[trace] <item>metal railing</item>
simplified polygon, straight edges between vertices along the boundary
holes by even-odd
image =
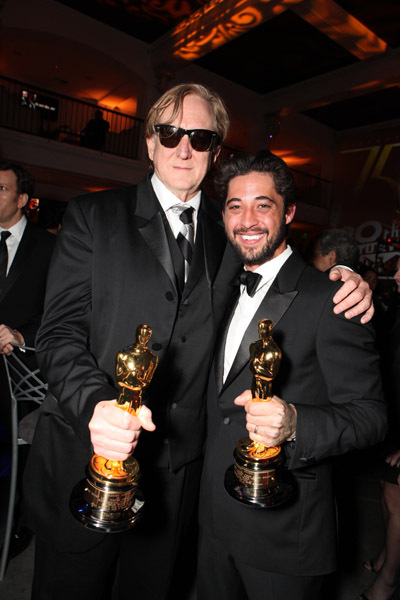
[[[134,117],[55,93],[5,77],[0,77],[0,126],[69,144],[83,146],[91,149],[134,159],[139,158],[140,146],[142,137],[143,121]]]

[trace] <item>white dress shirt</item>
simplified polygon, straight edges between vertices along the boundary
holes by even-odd
[[[254,297],[248,296],[245,284],[240,286],[240,296],[234,314],[230,323],[225,345],[224,368],[223,381],[225,382],[233,363],[246,330],[279,271],[283,265],[292,253],[292,247],[288,246],[281,254],[260,266],[253,272],[261,274],[262,277],[258,284]]]
[[[0,228],[0,233],[3,231],[9,231],[11,235],[6,240],[8,254],[7,275],[13,261],[24,232],[27,222],[25,215],[20,219],[17,223],[11,227],[7,229]]]
[[[183,204],[194,209],[192,216],[193,220],[194,234],[194,239],[196,239],[198,213],[200,205],[201,195],[201,190],[190,200],[184,203],[171,192],[160,180],[154,173],[151,178],[151,182],[156,195],[164,211],[175,238],[177,237],[181,230],[182,226],[182,222],[179,217],[180,213],[173,210],[173,207],[179,204]]]

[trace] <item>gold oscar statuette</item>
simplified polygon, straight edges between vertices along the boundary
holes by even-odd
[[[225,487],[231,496],[242,503],[259,508],[267,508],[277,506],[288,500],[292,493],[292,485],[283,479],[282,459],[280,446],[267,447],[246,437],[238,441],[234,454],[234,464],[227,470],[225,478]],[[276,376],[278,372],[282,355],[281,351],[271,336],[273,325],[270,320],[264,319],[258,323],[259,339],[250,345],[250,369],[253,374],[251,390],[253,402],[269,402],[272,398],[272,381]]]
[[[132,456],[124,461],[109,460],[95,453],[87,467],[87,477],[76,485],[71,495],[70,506],[73,515],[85,527],[102,532],[114,532],[123,531],[132,527],[141,515],[144,505],[143,495],[138,487],[140,469],[138,461]],[[116,405],[133,415],[138,415],[142,405],[142,390],[149,385],[158,363],[158,357],[146,347],[153,331],[149,326],[142,324],[136,328],[136,343],[121,350],[116,356],[116,377],[120,390]]]

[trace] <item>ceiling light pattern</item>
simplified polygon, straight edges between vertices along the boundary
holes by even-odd
[[[179,44],[179,48],[173,52],[175,57],[182,58],[189,61],[195,60],[204,54],[216,48],[241,34],[258,25],[262,22],[262,15],[255,7],[248,7],[247,8],[233,15],[226,21],[221,23],[204,33],[195,29],[189,35],[185,45]]]
[[[206,5],[194,12],[180,23],[171,31],[154,43],[152,49],[154,64],[162,64],[166,56],[173,56],[176,61],[193,61],[255,27],[267,20],[276,16],[276,7],[285,10],[301,0],[212,0]]]

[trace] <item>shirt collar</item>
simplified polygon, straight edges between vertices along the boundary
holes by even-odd
[[[177,204],[182,204],[184,203],[168,189],[154,173],[151,178],[151,182],[154,190],[159,201],[164,211],[167,212],[171,208]],[[199,210],[201,197],[201,190],[195,196],[185,203],[185,205],[193,207],[195,212]]]
[[[16,224],[15,224],[7,229],[4,229],[0,227],[0,232],[5,230],[10,232],[12,236],[16,238],[19,243],[23,235],[27,222],[27,218],[23,214],[21,218]]]
[[[283,265],[293,252],[290,246],[287,246],[285,250],[280,254],[276,257],[266,262],[258,267],[254,272],[259,273],[262,277],[257,289],[256,293],[266,284],[270,281],[275,278],[278,273]]]

